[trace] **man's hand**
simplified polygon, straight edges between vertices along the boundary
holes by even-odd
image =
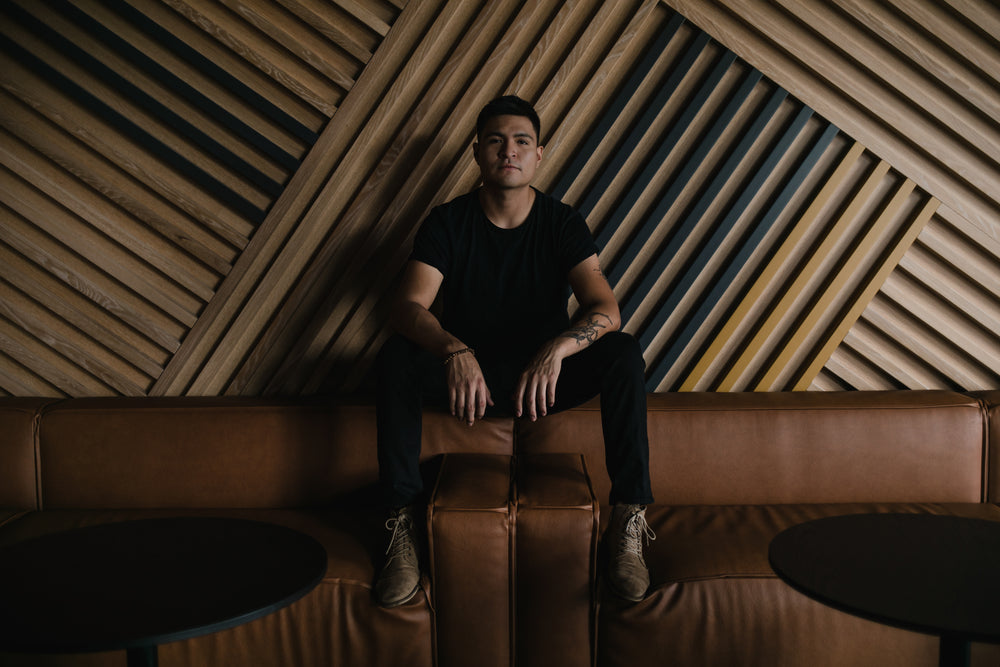
[[[521,417],[525,411],[532,421],[545,416],[548,410],[555,402],[556,388],[561,369],[562,359],[566,356],[564,351],[567,339],[563,338],[547,342],[534,356],[520,376],[513,399],[516,416]]]
[[[618,330],[620,323],[620,311],[614,295],[600,268],[598,257],[595,253],[578,264],[568,274],[569,281],[583,313],[573,326],[556,338],[543,345],[522,373],[513,397],[515,413],[520,418],[525,411],[532,421],[546,414],[555,403],[556,389],[563,359],[588,347],[607,332]]]
[[[480,366],[474,355],[470,353],[464,353],[454,357],[447,363],[445,371],[449,394],[449,401],[451,414],[459,419],[463,420],[471,427],[477,419],[481,420],[484,416],[487,405],[494,406],[493,401]]]

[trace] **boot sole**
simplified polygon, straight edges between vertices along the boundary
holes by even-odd
[[[391,601],[386,601],[378,600],[378,606],[379,606],[385,609],[392,609],[403,605],[409,602],[413,599],[420,588],[419,582],[410,593],[400,599]]]
[[[647,590],[645,591],[637,597],[626,594],[615,586],[608,577],[607,582],[608,589],[616,596],[622,599],[632,602],[639,602],[645,599]]]

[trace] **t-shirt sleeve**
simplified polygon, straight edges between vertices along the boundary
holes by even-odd
[[[442,274],[447,275],[451,254],[451,245],[448,241],[444,220],[433,210],[420,226],[414,240],[413,248],[410,255],[410,259],[422,262],[438,269]]]
[[[563,271],[568,272],[578,264],[592,255],[598,253],[598,247],[583,217],[579,212],[573,211],[563,224],[562,237],[558,246],[562,249],[560,260]]]

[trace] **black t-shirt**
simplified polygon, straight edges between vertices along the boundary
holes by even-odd
[[[534,203],[526,222],[514,229],[500,229],[490,222],[483,211],[475,191],[433,209],[418,231],[410,258],[435,267],[444,275],[442,327],[476,350],[477,356],[487,361],[504,360],[524,364],[546,342],[568,329],[567,299],[570,293],[568,274],[573,267],[597,252],[596,245],[582,215],[556,199],[536,190]]]

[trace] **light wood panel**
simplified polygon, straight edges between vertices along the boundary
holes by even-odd
[[[1,255],[6,259],[0,274],[6,297],[3,321],[5,358],[18,361],[0,367],[0,391],[21,395],[29,386],[46,395],[154,394],[201,319],[217,304],[223,287],[272,208],[400,13],[401,7],[384,1],[334,4],[303,0],[228,3],[81,0],[71,3],[10,2],[0,6],[0,143]]]

